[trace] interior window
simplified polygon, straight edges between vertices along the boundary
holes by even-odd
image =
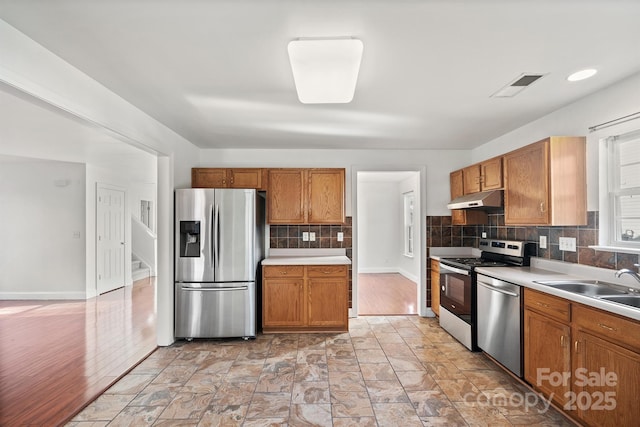
[[[411,257],[413,256],[414,248],[414,199],[415,199],[413,191],[411,191],[403,194],[404,204],[404,255]]]
[[[640,248],[640,130],[625,134],[611,137],[605,139],[608,161],[608,203],[606,216],[610,219],[606,223],[602,223],[600,227],[608,227],[608,245],[622,247],[631,247]]]

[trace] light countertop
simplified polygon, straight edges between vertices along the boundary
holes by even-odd
[[[593,267],[572,265],[566,269],[559,264],[557,269],[553,262],[545,261],[539,262],[532,260],[532,267],[480,267],[476,268],[477,273],[519,285],[553,295],[616,314],[640,321],[640,309],[559,289],[541,284],[535,283],[535,281],[576,279],[597,280],[638,289],[637,283],[630,285],[627,280],[616,279],[614,275],[615,271],[608,269],[601,269]]]
[[[270,249],[268,257],[262,261],[262,265],[350,265],[351,261],[346,255],[345,249],[335,248],[337,249],[311,248],[304,249]]]

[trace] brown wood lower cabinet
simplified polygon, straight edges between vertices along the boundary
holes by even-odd
[[[431,281],[431,308],[434,313],[439,316],[440,292],[440,277],[439,260],[435,259],[431,259],[431,271],[430,275]]]
[[[319,265],[299,266],[269,265],[263,267],[262,319],[263,333],[280,332],[299,332],[303,331],[318,332],[348,331],[348,265]]]
[[[640,391],[640,322],[547,294],[525,289],[524,334],[524,362],[525,380],[544,395],[550,398],[571,416],[587,426],[637,426],[640,419],[640,406],[637,401]]]

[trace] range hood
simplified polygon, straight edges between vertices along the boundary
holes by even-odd
[[[492,190],[490,191],[485,191],[466,195],[453,199],[447,206],[448,209],[460,209],[483,208],[497,208],[502,207],[502,190]]]

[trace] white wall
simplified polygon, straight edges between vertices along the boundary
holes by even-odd
[[[76,163],[19,159],[8,163],[5,159],[0,168],[0,299],[66,299],[85,298],[85,186],[85,165]]]
[[[400,260],[402,253],[402,218],[401,200],[399,196],[399,187],[397,182],[368,182],[358,180],[357,210],[358,214],[358,273],[371,273],[398,272]]]
[[[611,127],[595,133],[589,133],[589,127],[640,111],[640,73],[634,75],[619,83],[580,100],[489,142],[472,151],[472,162],[481,161],[537,141],[549,136],[561,135],[582,136],[587,136],[587,170],[588,210],[597,212],[598,208],[598,140],[603,137],[630,130],[630,128],[640,128],[640,120],[631,121],[619,126]]]

